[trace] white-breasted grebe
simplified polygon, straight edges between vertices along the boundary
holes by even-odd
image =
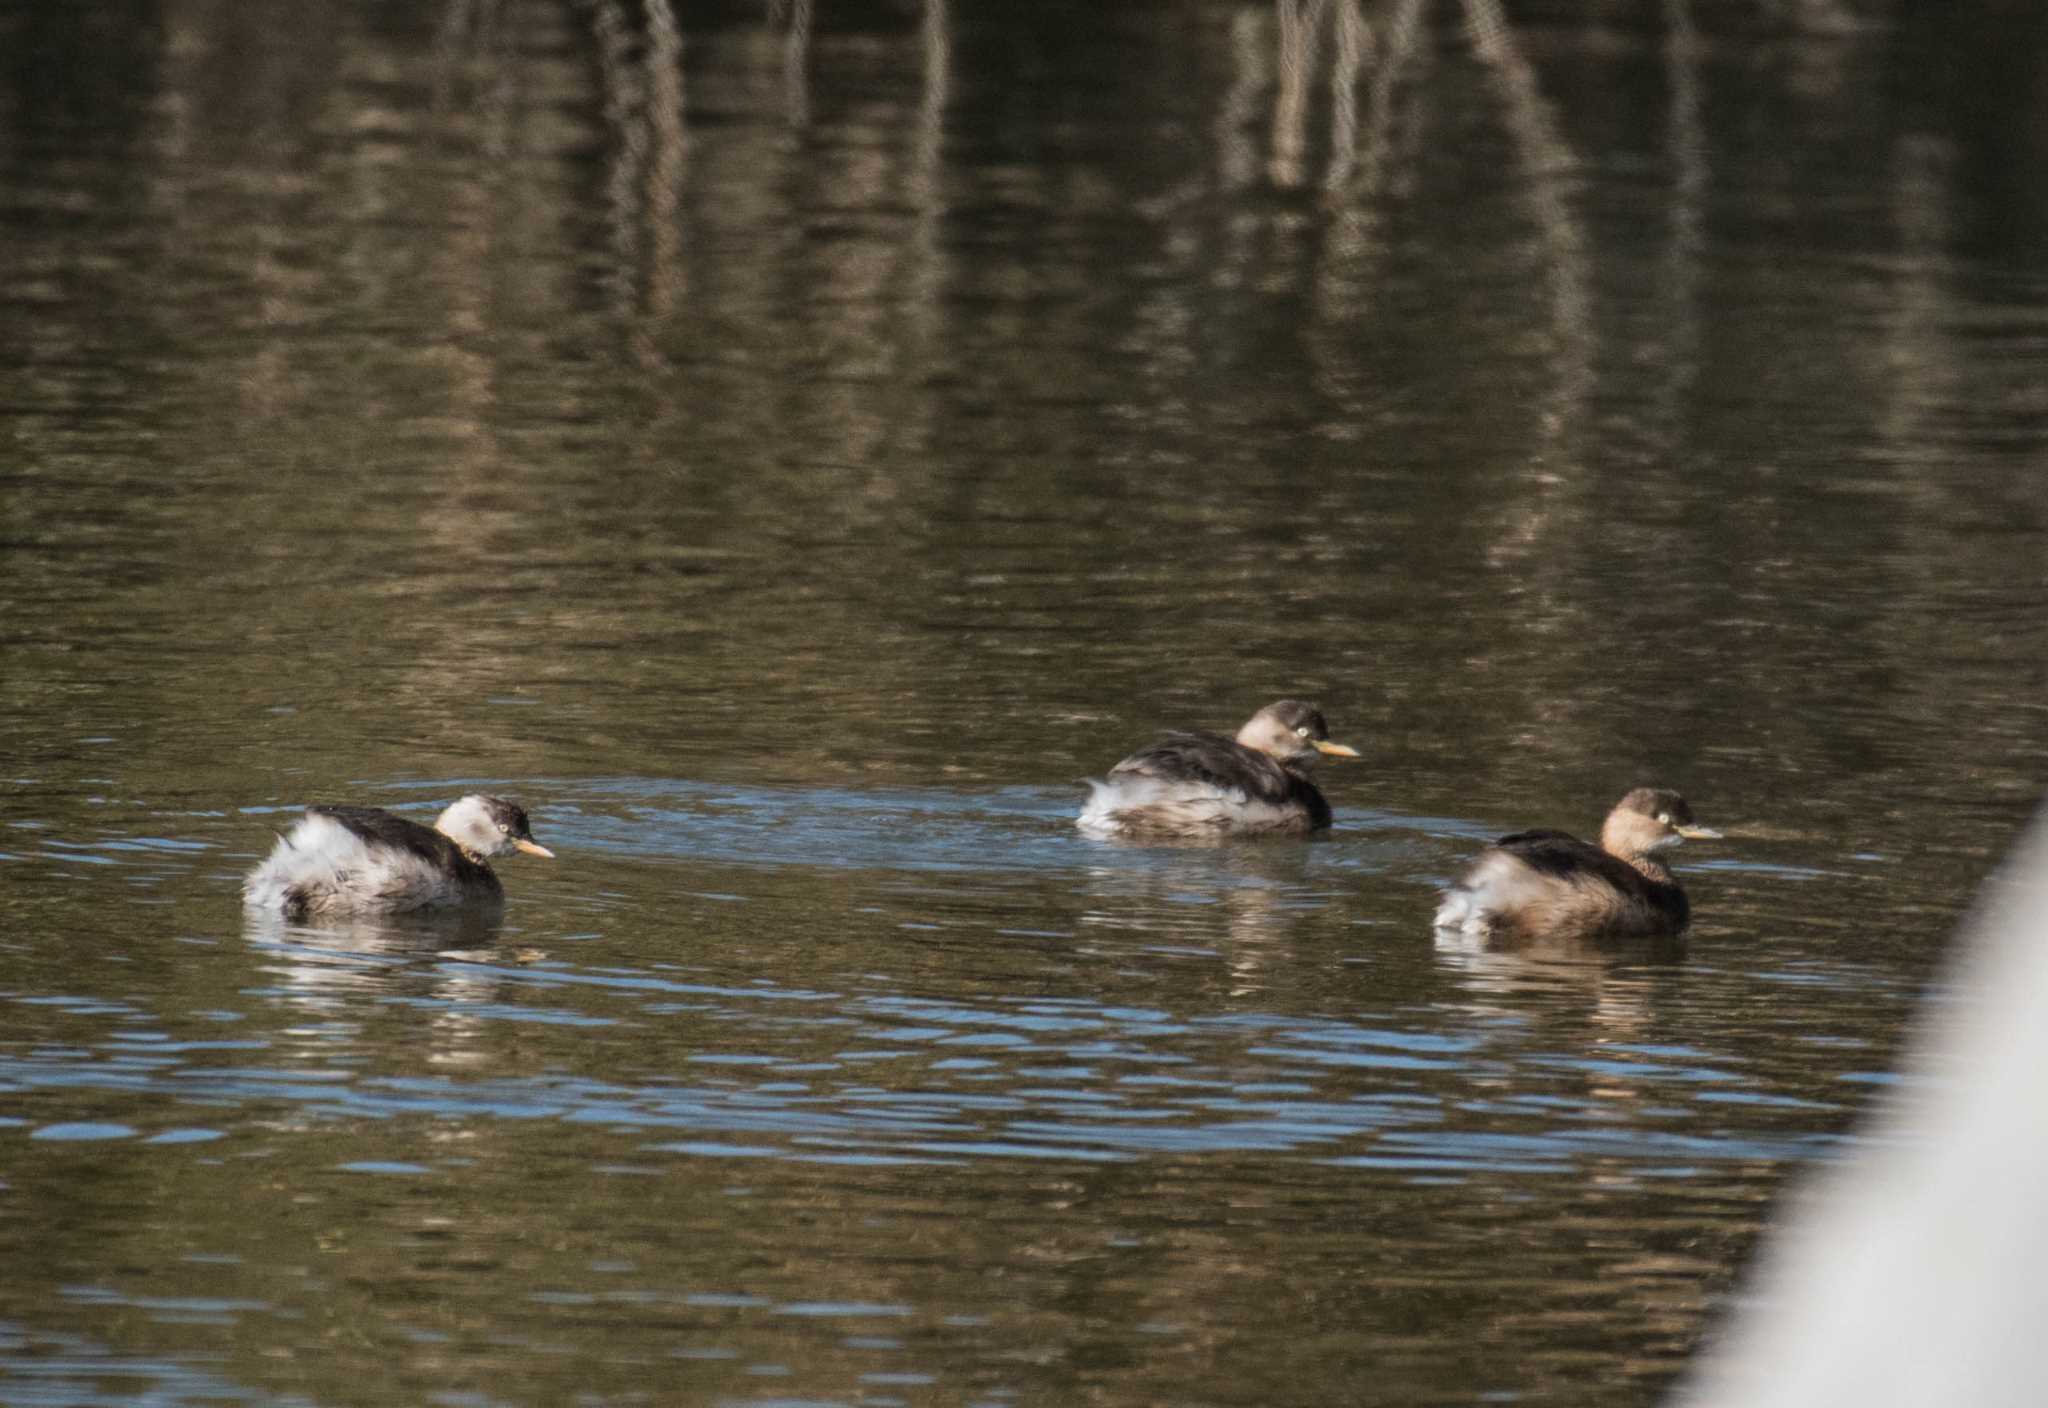
[[[1332,811],[1307,772],[1323,755],[1357,759],[1357,750],[1331,741],[1323,715],[1311,704],[1283,699],[1259,710],[1232,738],[1210,732],[1171,732],[1117,764],[1104,779],[1086,779],[1092,792],[1075,824],[1094,836],[1162,839],[1305,834],[1331,825]]]
[[[1686,800],[1673,790],[1642,787],[1630,791],[1605,818],[1598,847],[1559,831],[1529,831],[1502,837],[1480,855],[1458,884],[1446,889],[1434,921],[1436,927],[1510,942],[1552,938],[1614,939],[1671,937],[1683,932],[1691,914],[1685,893],[1654,853],[1687,839],[1717,839],[1720,833],[1696,824]]]
[[[533,840],[527,815],[518,805],[497,797],[471,794],[448,806],[431,827],[374,807],[312,806],[246,879],[243,892],[247,906],[279,912],[293,921],[331,916],[388,913],[502,902],[503,890],[487,860],[514,851],[552,859],[553,853]]]

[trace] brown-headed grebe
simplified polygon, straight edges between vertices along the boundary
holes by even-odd
[[[1674,791],[1644,787],[1631,790],[1606,817],[1598,848],[1559,831],[1529,831],[1502,837],[1482,854],[1459,883],[1445,890],[1434,926],[1507,941],[1573,937],[1592,939],[1651,938],[1678,935],[1689,922],[1689,906],[1684,892],[1654,853],[1686,839],[1717,839],[1720,833],[1696,824],[1686,800]]]
[[[446,807],[432,828],[383,810],[369,807],[312,806],[246,879],[243,892],[247,906],[279,912],[293,921],[329,916],[375,914],[501,902],[504,892],[487,859],[515,851],[551,859],[553,853],[533,840],[527,815],[518,805],[497,797],[471,794]]]
[[[1087,779],[1092,793],[1075,824],[1095,836],[1170,839],[1308,833],[1331,825],[1332,812],[1307,772],[1320,757],[1358,758],[1355,749],[1331,741],[1323,715],[1309,703],[1284,699],[1262,708],[1231,738],[1208,732],[1172,732],[1117,764],[1104,780]]]

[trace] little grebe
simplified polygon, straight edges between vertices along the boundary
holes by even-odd
[[[295,921],[326,916],[374,914],[500,902],[504,892],[487,859],[515,851],[552,859],[553,853],[533,840],[527,815],[517,804],[492,796],[466,795],[443,811],[432,828],[377,808],[313,805],[244,881],[245,904],[278,912]]]
[[[1284,699],[1262,708],[1231,738],[1208,732],[1172,732],[1117,764],[1103,780],[1087,779],[1092,794],[1075,823],[1082,830],[1096,836],[1171,839],[1308,833],[1331,825],[1332,812],[1307,772],[1320,757],[1358,758],[1355,749],[1331,741],[1323,715],[1310,704]]]
[[[1459,883],[1445,890],[1434,926],[1508,941],[1547,938],[1652,938],[1679,935],[1690,919],[1685,893],[1653,853],[1687,839],[1717,839],[1720,833],[1697,825],[1685,799],[1671,790],[1642,787],[1630,791],[1605,818],[1599,848],[1559,831],[1529,831],[1503,837],[1481,854]]]

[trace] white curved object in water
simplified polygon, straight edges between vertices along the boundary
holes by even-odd
[[[1945,992],[1924,1013],[1905,1083],[1839,1164],[1821,1170],[1764,1251],[1757,1278],[1721,1340],[1675,1397],[1685,1408],[2029,1408],[2048,1403],[2048,1356],[2040,1339],[2048,1317],[2048,1199],[2048,1119],[2042,1118],[2048,1069],[2048,819],[2037,819],[1965,927],[1966,952]]]

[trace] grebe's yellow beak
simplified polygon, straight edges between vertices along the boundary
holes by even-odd
[[[554,858],[554,853],[538,843],[525,839],[515,839],[513,844],[518,851],[533,856],[550,859]]]
[[[1722,833],[1710,828],[1694,825],[1674,825],[1673,829],[1682,837],[1689,840],[1699,840],[1722,839]]]
[[[1342,744],[1326,740],[1312,740],[1313,747],[1323,755],[1347,759],[1357,759],[1361,757],[1357,750]]]

